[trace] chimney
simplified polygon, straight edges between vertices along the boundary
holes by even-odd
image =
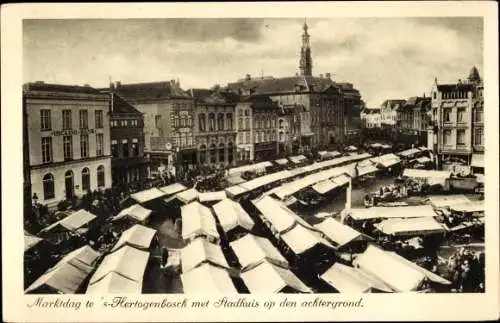
[[[331,73],[326,73],[325,75],[327,79],[331,79]]]
[[[245,76],[245,80],[247,81],[251,80],[251,75],[250,74],[246,74]]]
[[[423,96],[423,98],[426,98],[426,95],[424,91]]]

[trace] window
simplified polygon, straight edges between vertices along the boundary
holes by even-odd
[[[210,147],[210,163],[216,163],[216,148],[215,144],[211,144]]]
[[[161,115],[156,115],[155,118],[155,126],[157,129],[161,129],[162,117]]]
[[[80,138],[81,157],[81,158],[85,158],[89,157],[89,139],[88,135],[81,135]]]
[[[244,136],[245,135],[241,132],[239,132],[238,135],[238,139],[239,143],[243,144],[245,143],[243,138]]]
[[[128,140],[124,139],[123,141],[122,139],[122,157],[127,158],[129,157],[129,147]]]
[[[231,142],[229,142],[227,146],[228,153],[227,160],[228,158],[228,163],[231,164],[233,163],[233,143]]]
[[[464,108],[459,108],[457,111],[457,122],[466,122],[466,109]]]
[[[238,119],[238,128],[240,129],[244,129],[243,119],[244,118],[240,117]]]
[[[246,143],[249,144],[251,143],[251,134],[248,130],[246,133]]]
[[[173,120],[174,126],[175,127],[179,127],[180,125],[179,121],[179,117],[178,116],[174,116]]]
[[[80,129],[88,129],[88,111],[86,110],[81,110],[80,109],[79,114]]]
[[[445,109],[443,109],[443,121],[446,122],[451,122],[451,109],[447,108]]]
[[[111,151],[112,155],[114,158],[118,158],[119,157],[118,144],[116,140],[112,140],[111,145]]]
[[[52,174],[49,173],[49,174],[44,175],[43,180],[42,178],[43,186],[44,200],[48,200],[54,198],[55,196],[54,182],[54,178]]]
[[[484,116],[483,115],[483,110],[476,110],[475,113],[475,121],[477,122],[481,122],[485,121],[483,119]]]
[[[96,110],[95,113],[95,128],[98,129],[103,128],[103,111],[101,110]]]
[[[132,156],[139,156],[139,144],[137,139],[132,139]]]
[[[96,133],[96,156],[103,156],[104,154],[104,140],[103,135],[102,133],[98,133],[97,135]]]
[[[98,187],[104,187],[105,185],[105,172],[104,167],[105,166],[101,165],[97,168],[97,183]]]
[[[444,130],[443,133],[443,141],[444,145],[450,145],[452,144],[451,139],[451,130]]]
[[[199,131],[203,132],[206,131],[206,121],[205,114],[201,113],[203,114],[199,114],[199,118],[198,116],[199,122]]]
[[[47,163],[52,162],[52,137],[43,137],[41,138],[42,152],[42,161],[43,163]]]
[[[457,131],[457,145],[465,145],[465,135],[466,133],[464,129],[460,129],[458,130]]]
[[[248,116],[249,115],[249,111],[247,110],[245,110],[244,113],[245,116]]]
[[[63,130],[70,130],[72,127],[72,111],[70,110],[63,110],[62,112],[63,126]]]
[[[200,163],[200,164],[204,164],[206,161],[206,147],[205,145],[201,145],[199,149]]]
[[[223,131],[224,129],[224,114],[220,113],[219,113],[217,117],[217,127],[219,131]]]
[[[226,124],[227,130],[233,130],[233,118],[232,113],[227,113],[226,116]]]
[[[73,158],[73,157],[72,136],[70,135],[68,136],[63,136],[63,145],[64,159],[65,161],[72,160]]]
[[[219,161],[220,163],[224,163],[225,161],[224,150],[225,146],[224,143],[219,143],[219,151],[218,153],[219,157],[218,155]]]
[[[193,117],[189,116],[187,118],[187,126],[190,127],[192,126],[192,118]]]
[[[475,130],[475,134],[474,139],[475,145],[483,145],[483,140],[484,136],[483,134],[483,130],[482,128],[478,128],[476,129]]]
[[[210,113],[208,119],[209,117],[209,131],[215,131],[215,115],[214,113]]]
[[[249,118],[250,117],[246,117],[245,120],[245,129],[249,130],[250,128],[249,121],[250,123]]]
[[[89,168],[85,167],[82,171],[82,189],[85,193],[85,191],[90,191],[90,172]]]
[[[41,111],[40,109],[40,117],[41,131],[47,131],[51,130],[51,111],[46,109],[42,109]]]

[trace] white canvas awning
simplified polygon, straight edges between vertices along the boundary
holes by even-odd
[[[290,172],[291,171],[286,170],[275,173],[273,173],[258,177],[246,182],[239,185],[248,191],[251,191],[270,184],[290,177],[292,176]]]
[[[337,185],[341,186],[349,183],[350,181],[350,177],[347,175],[342,174],[342,175],[337,176],[332,179]]]
[[[267,167],[271,167],[272,163],[268,161],[266,161],[255,164],[246,165],[229,169],[228,172],[229,175],[237,174],[242,173],[249,171],[253,172],[258,171],[264,171]]]
[[[386,144],[382,144],[381,148],[386,149],[390,149],[393,147],[390,145]]]
[[[456,194],[454,195],[434,195],[429,197],[429,200],[432,206],[439,208],[450,207],[454,205],[465,204],[471,202],[471,200],[464,195],[462,194]]]
[[[471,166],[473,167],[484,168],[484,154],[472,154],[471,162]]]
[[[254,222],[240,204],[236,202],[229,199],[224,199],[213,206],[214,211],[216,216],[219,220],[221,226],[226,233],[235,228],[239,226],[249,231],[254,227]]]
[[[371,161],[375,163],[376,165],[380,165],[387,168],[395,165],[402,161],[401,160],[400,158],[394,154],[390,153],[391,154],[387,154],[380,156],[372,158]]]
[[[383,233],[387,235],[399,236],[404,235],[404,236],[417,235],[415,236],[442,233],[446,232],[441,224],[431,217],[422,217],[420,218],[406,218],[402,219],[398,218],[386,219],[379,223],[375,224],[375,227]]]
[[[230,185],[237,185],[246,182],[246,180],[242,178],[239,174],[235,174],[227,177],[227,180]]]
[[[191,188],[189,189],[176,194],[176,198],[183,203],[186,204],[190,203],[198,199],[199,192],[194,188]]]
[[[142,294],[142,282],[138,282],[132,279],[130,279],[119,274],[114,272],[110,272],[104,276],[101,280],[99,280],[94,283],[87,286],[86,294],[98,294],[102,295],[111,294]]]
[[[226,198],[226,192],[224,191],[217,191],[213,192],[205,192],[199,193],[198,197],[200,202],[213,202],[220,201]]]
[[[312,293],[311,289],[308,287],[289,270],[272,264],[266,261],[247,271],[241,273],[241,276],[245,284],[248,288],[251,294],[262,294],[279,293],[288,287],[296,291],[303,293]]]
[[[406,168],[403,173],[403,177],[420,178],[427,179],[430,185],[439,184],[444,185],[447,179],[451,178],[451,171],[442,171],[430,170],[412,169]]]
[[[59,227],[64,229],[68,231],[75,231],[85,226],[97,217],[97,216],[85,210],[80,210],[75,212],[62,219],[41,230],[40,233],[50,232]]]
[[[355,220],[383,219],[384,218],[409,218],[430,217],[434,217],[437,215],[433,209],[430,205],[420,205],[418,206],[411,206],[389,207],[355,208],[351,209],[349,215]]]
[[[258,264],[265,260],[269,261],[282,267],[288,267],[288,262],[281,254],[278,250],[269,240],[265,238],[248,234],[243,237],[235,241],[230,244],[243,270],[250,266]]]
[[[357,168],[358,172],[358,176],[362,176],[374,173],[378,171],[379,169],[376,167],[372,165],[368,165],[370,166],[360,167]]]
[[[370,147],[375,148],[381,148],[382,146],[382,144],[378,143],[374,143],[370,144]]]
[[[168,196],[174,195],[187,189],[188,188],[184,185],[180,183],[175,183],[173,184],[159,188],[159,190],[166,194]]]
[[[315,231],[306,228],[299,224],[297,224],[291,229],[285,233],[281,234],[281,239],[285,242],[296,255],[300,255],[320,245],[326,246],[330,248],[335,248],[334,246],[324,239]]]
[[[181,274],[181,279],[183,287],[183,292],[186,294],[222,294],[220,293],[235,294],[239,292],[236,289],[230,276],[226,270],[207,263],[188,272]]]
[[[289,157],[290,161],[292,161],[292,163],[297,164],[302,162],[308,159],[307,158],[307,157],[303,155],[296,155],[298,156],[293,156]]]
[[[343,247],[353,241],[364,240],[374,240],[370,237],[366,236],[347,225],[345,225],[334,219],[327,216],[323,221],[319,223],[314,225],[315,228],[325,235],[327,239],[334,243],[337,248]]]
[[[219,245],[213,244],[202,238],[196,238],[181,250],[181,262],[183,274],[193,269],[203,263],[208,262],[226,268],[230,268],[230,267]]]
[[[393,252],[385,251],[370,244],[363,254],[359,255],[354,262],[355,266],[367,273],[376,277],[384,282],[388,286],[397,292],[406,292],[417,291],[424,280],[428,279],[433,282],[441,284],[450,284],[447,280],[409,261]]]
[[[312,186],[312,189],[319,193],[320,194],[325,194],[329,192],[337,187],[341,186],[334,181],[329,179],[326,180],[321,182],[320,182]]]
[[[116,221],[126,217],[130,218],[139,222],[142,222],[147,220],[151,214],[152,212],[151,210],[147,209],[142,206],[138,204],[136,204],[124,209],[112,219],[112,221]]]
[[[125,231],[121,234],[120,238],[111,251],[117,251],[121,246],[128,245],[140,249],[147,249],[149,248],[154,237],[157,231],[153,229],[143,226],[139,224],[136,224],[129,229]]]
[[[135,201],[139,203],[143,203],[151,201],[165,196],[167,194],[165,193],[159,189],[155,188],[151,188],[151,189],[146,190],[132,194],[131,193],[131,198],[135,200]]]
[[[42,241],[43,241],[43,239],[36,236],[30,234],[25,231],[24,234],[24,252],[25,252],[35,246]]]
[[[274,162],[280,165],[284,165],[288,164],[289,160],[288,162],[288,159],[284,158],[280,159],[274,160],[276,161]]]
[[[416,148],[412,148],[412,149],[405,150],[398,153],[400,155],[404,157],[408,157],[421,152],[422,151]]]
[[[385,285],[382,281],[355,268],[344,265],[340,263],[336,263],[320,276],[321,278],[341,293],[364,293],[371,292],[375,290],[378,291],[390,292],[394,291],[389,286]]]
[[[66,294],[74,294],[82,285],[85,280],[90,274],[95,266],[101,254],[94,250],[89,246],[85,246],[71,252],[65,256],[53,267],[48,270],[27,288],[25,292],[28,293],[37,291],[45,288]]]
[[[471,201],[467,202],[458,204],[454,204],[450,206],[451,210],[455,211],[456,212],[464,212],[471,213],[480,212],[484,212],[484,201]]]
[[[225,189],[227,195],[231,197],[235,197],[239,195],[247,192],[248,190],[243,187],[239,185],[234,185]]]
[[[193,237],[199,234],[203,234],[219,239],[220,237],[216,227],[216,223],[214,218],[209,208],[195,201],[187,205],[181,206],[182,230],[182,235],[183,239],[188,239]]]
[[[109,273],[113,272],[134,281],[141,283],[141,289],[145,270],[150,256],[149,252],[143,251],[130,246],[123,246],[123,247],[106,256],[90,280],[90,284],[94,284],[104,278]]]
[[[348,151],[354,151],[358,150],[358,148],[352,145],[349,146],[345,149]]]

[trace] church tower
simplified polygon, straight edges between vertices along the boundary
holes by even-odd
[[[308,27],[306,21],[303,26],[302,43],[300,60],[299,67],[300,71],[300,75],[305,76],[312,76],[312,61],[310,43],[309,39],[310,37],[308,33]]]

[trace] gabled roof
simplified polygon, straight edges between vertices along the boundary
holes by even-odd
[[[243,99],[243,102],[247,102],[251,103],[251,107],[255,109],[276,109],[278,108],[278,104],[272,100],[271,99],[268,95],[260,94],[256,94],[258,95],[252,95],[247,97]]]
[[[113,109],[112,113],[121,114],[132,114],[141,115],[143,114],[139,111],[119,95],[115,93],[114,93],[112,97],[113,99]]]
[[[389,99],[391,100],[386,100],[382,103],[382,107],[388,108],[391,109],[396,109],[400,106],[404,104],[405,104],[406,100],[400,99]]]
[[[181,89],[176,86],[173,82],[164,81],[162,82],[139,83],[129,84],[120,84],[114,87],[114,92],[119,94],[124,99],[132,102],[139,101],[158,100],[182,97],[188,97],[186,93]],[[105,89],[109,91],[109,88]]]
[[[33,82],[31,83],[26,83],[23,87],[25,91],[55,92],[66,93],[73,93],[94,94],[102,94],[98,90],[89,86],[66,85],[58,84],[53,84],[41,82]]]
[[[330,85],[337,86],[331,79],[311,76],[292,76],[294,77],[271,78],[257,79],[243,80],[236,82],[227,84],[227,89],[236,93],[241,93],[241,91],[252,91],[257,94],[273,94],[294,92],[301,91],[305,91],[320,92],[326,90]]]
[[[227,91],[223,89],[196,89],[194,88],[187,91],[188,95],[196,101],[201,103],[212,104],[235,104],[240,101],[240,97],[237,93]]]
[[[455,84],[441,84],[437,85],[437,88],[439,92],[443,92],[462,91],[471,91],[473,88],[473,84],[465,83],[457,83]]]

